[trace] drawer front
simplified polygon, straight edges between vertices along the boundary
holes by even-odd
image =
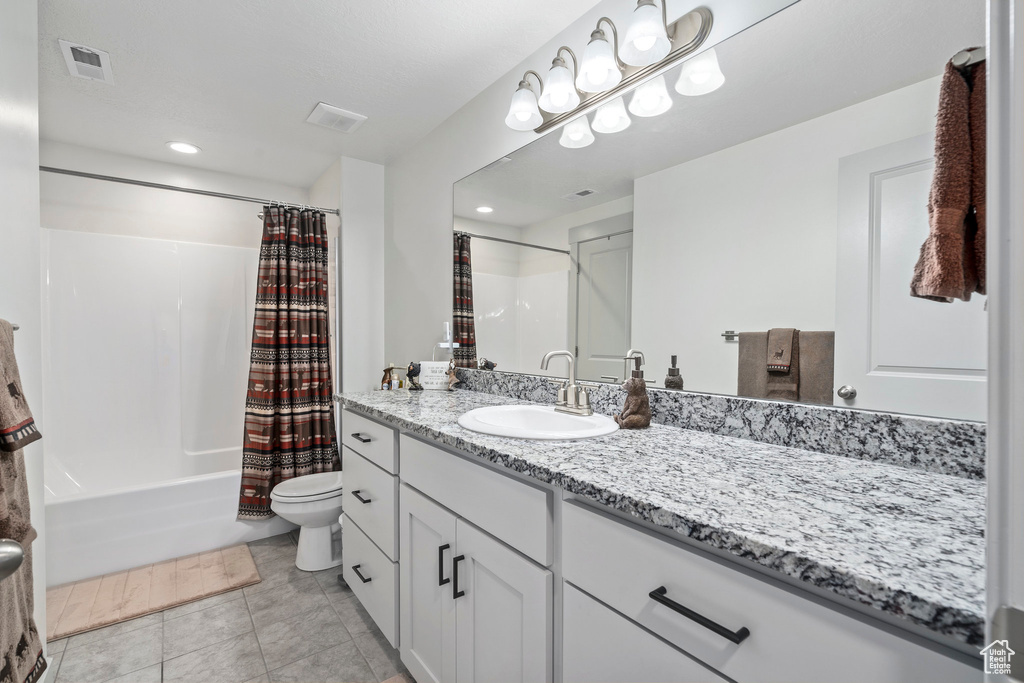
[[[379,467],[393,474],[398,473],[398,462],[396,444],[396,430],[346,409],[342,416],[342,443],[365,457]]]
[[[575,588],[566,582],[564,591],[563,642],[563,683],[717,683],[725,680],[709,669]]]
[[[495,471],[480,463],[474,463],[402,434],[401,441],[402,481],[406,483],[543,565],[548,566],[552,563],[552,492],[520,481]]]
[[[343,524],[343,576],[357,598],[393,647],[398,647],[398,601],[397,597],[398,575],[398,564],[393,562],[379,550],[346,513]]]
[[[383,470],[347,447],[343,447],[343,484],[344,490],[343,507],[346,513],[375,544],[393,561],[398,561],[396,523],[396,501],[398,481],[396,477]]]
[[[891,681],[898,682],[979,680],[980,671],[869,624],[843,614],[691,550],[670,543],[635,527],[574,504],[565,504],[563,520],[563,571],[565,579],[723,674],[739,681]],[[651,597],[649,593],[664,586],[664,597],[734,632],[745,626],[751,634],[738,645]]]

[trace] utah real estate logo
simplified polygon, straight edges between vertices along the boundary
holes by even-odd
[[[1011,676],[1013,667],[1011,659],[1015,653],[1009,646],[1008,640],[995,640],[979,652],[984,658],[984,673]]]

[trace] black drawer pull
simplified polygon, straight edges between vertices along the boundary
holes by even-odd
[[[749,636],[750,632],[745,626],[734,632],[715,622],[680,604],[667,597],[667,589],[662,586],[648,593],[651,599],[694,621],[699,624],[734,643],[739,644]]]
[[[362,436],[360,432],[351,434],[351,436],[362,443],[368,443],[373,439],[366,437]]]
[[[453,579],[453,599],[456,599],[465,595],[465,591],[459,590],[459,583],[458,564],[465,559],[465,555],[459,555],[453,559],[453,567],[452,571]]]
[[[360,490],[354,490],[351,492],[353,496],[357,498],[362,504],[369,504],[373,500],[366,498],[364,498],[358,494],[362,493],[361,492],[361,488]]]
[[[362,564],[352,566],[352,570],[357,576],[363,584],[370,582],[373,578],[364,577],[359,570]]]
[[[444,561],[443,558],[444,552],[450,548],[450,544],[445,544],[438,547],[438,585],[442,586],[450,582],[451,578],[445,578],[443,572]]]

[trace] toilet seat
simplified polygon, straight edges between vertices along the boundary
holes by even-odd
[[[283,481],[275,486],[270,495],[272,500],[295,503],[322,500],[342,495],[342,472],[336,471],[306,475]]]

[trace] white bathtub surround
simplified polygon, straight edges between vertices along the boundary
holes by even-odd
[[[305,571],[318,571],[338,566],[342,561],[338,520],[342,511],[342,472],[336,471],[307,475],[287,480],[276,485],[271,492],[271,509],[280,517],[300,526],[296,562],[298,568]]]
[[[48,530],[47,584],[51,586],[281,533],[294,527],[283,519],[257,524],[236,521],[247,371],[258,253],[255,249],[42,229],[44,279],[43,302],[43,406],[48,415],[46,471]]]

